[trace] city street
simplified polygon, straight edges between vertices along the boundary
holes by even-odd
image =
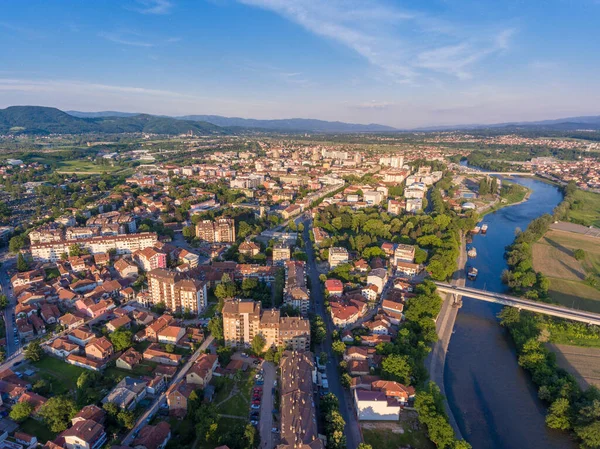
[[[276,426],[273,425],[273,415],[272,411],[274,407],[274,397],[273,393],[274,383],[276,376],[276,369],[273,363],[265,361],[262,365],[264,382],[263,389],[262,402],[259,425],[261,441],[261,448],[266,449],[273,449],[273,439],[272,428]]]
[[[339,369],[332,348],[332,335],[334,327],[330,317],[326,312],[324,306],[324,297],[320,282],[314,254],[309,236],[311,222],[308,220],[304,222],[304,237],[308,259],[308,273],[311,283],[311,294],[314,304],[315,312],[323,318],[327,326],[327,334],[326,339],[315,352],[325,352],[328,357],[327,369],[326,369],[329,382],[329,390],[338,398],[340,411],[346,423],[345,428],[345,432],[348,449],[356,449],[362,441],[359,423],[354,411],[352,397],[342,388]]]
[[[12,287],[7,271],[7,266],[11,261],[7,256],[7,254],[2,254],[2,265],[0,268],[0,287],[1,293],[6,295],[10,305],[2,312],[2,315],[5,323],[6,333],[6,345],[5,349],[7,358],[12,354],[18,351],[19,347],[19,344],[15,342],[15,338],[13,317],[16,304],[16,301],[13,294]]]
[[[176,384],[185,376],[192,365],[205,350],[210,346],[214,339],[214,338],[211,334],[202,344],[179,371],[172,379],[167,388],[159,397],[157,397],[150,407],[142,414],[132,429],[123,440],[123,445],[127,445],[131,443],[137,434],[138,431],[145,426],[158,410],[161,405],[166,402],[166,392],[170,386]]]

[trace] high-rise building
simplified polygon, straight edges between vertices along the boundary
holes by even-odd
[[[154,305],[164,303],[168,311],[179,312],[188,311],[195,314],[200,313],[205,310],[207,303],[207,290],[206,283],[187,277],[184,273],[158,268],[148,272],[149,302]]]
[[[285,263],[285,272],[286,278],[284,292],[284,304],[295,308],[301,312],[302,316],[307,316],[309,311],[310,301],[309,292],[306,285],[306,281],[305,262],[301,261],[289,261]]]
[[[233,299],[225,301],[222,313],[223,317],[223,328],[225,344],[229,346],[249,346],[256,335],[262,335],[265,339],[265,349],[273,346],[277,347],[281,346],[297,350],[307,350],[310,346],[310,325],[308,319],[297,317],[281,317],[279,310],[275,309],[262,310],[259,302],[248,300]]]
[[[204,220],[199,222],[196,226],[196,236],[200,239],[211,243],[220,242],[235,242],[235,223],[233,219],[227,218],[221,218],[214,221],[210,220]]]

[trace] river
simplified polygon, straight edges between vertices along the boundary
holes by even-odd
[[[538,399],[536,389],[527,374],[518,366],[516,353],[509,335],[499,324],[496,315],[501,311],[501,306],[464,297],[462,307],[458,315],[446,360],[444,379],[445,390],[450,406],[465,439],[476,449],[573,449],[577,447],[566,433],[550,430],[545,425],[545,408],[542,402]],[[501,275],[506,266],[504,255],[505,247],[513,241],[516,228],[525,229],[530,221],[552,210],[562,199],[562,194],[555,186],[536,180],[522,177],[515,180],[532,190],[529,200],[518,205],[506,207],[486,216],[483,221],[489,225],[487,234],[474,236],[473,243],[477,250],[477,258],[468,262],[479,269],[478,277],[474,282],[468,281],[466,285],[497,292],[505,292],[506,288],[501,281]]]

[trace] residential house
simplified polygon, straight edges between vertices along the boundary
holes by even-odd
[[[175,416],[182,417],[187,414],[188,402],[189,397],[195,388],[194,386],[185,382],[185,380],[182,380],[171,386],[167,391],[166,395],[170,413]]]
[[[67,449],[99,449],[106,443],[107,439],[104,426],[92,420],[83,420],[77,422],[70,428],[61,433],[60,436],[64,441],[64,447]]]
[[[158,332],[158,340],[160,343],[177,345],[178,342],[183,338],[186,333],[185,327],[181,327],[170,325]]]
[[[124,352],[116,361],[116,366],[119,368],[129,370],[133,370],[134,367],[140,363],[143,358],[142,354],[141,354],[134,349],[130,348]]]
[[[166,421],[162,421],[155,425],[147,425],[142,428],[132,443],[132,447],[135,449],[164,449],[171,437],[170,425]]]
[[[93,360],[101,362],[106,362],[114,352],[114,348],[111,342],[105,337],[100,337],[91,340],[85,347],[86,357]]]
[[[211,381],[214,370],[218,367],[218,356],[211,354],[202,354],[192,366],[186,376],[186,382],[189,384],[197,385],[201,387],[205,387]]]
[[[169,353],[163,350],[159,344],[152,344],[143,352],[143,358],[148,361],[161,364],[177,366],[181,362],[182,356],[177,354]]]
[[[329,279],[325,281],[325,291],[326,289],[330,296],[342,296],[343,292],[343,284],[340,280],[336,279]]]
[[[114,387],[102,401],[103,404],[110,402],[115,404],[120,408],[124,410],[132,410],[146,395],[146,390],[147,382],[143,380],[129,377],[125,377]]]

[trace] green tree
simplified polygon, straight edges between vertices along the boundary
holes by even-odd
[[[585,257],[585,251],[582,249],[576,249],[573,254],[574,258],[579,261],[583,260]]]
[[[546,422],[547,426],[553,429],[566,430],[571,428],[571,417],[570,419],[571,409],[570,404],[568,398],[559,398],[551,404],[546,417]]]
[[[207,326],[209,331],[213,337],[217,340],[223,340],[224,335],[223,326],[223,321],[222,316],[216,316],[211,318]]]
[[[17,260],[16,267],[19,272],[25,272],[29,270],[29,265],[25,259],[23,254],[19,252],[17,258]]]
[[[320,344],[325,340],[327,333],[326,326],[324,320],[319,315],[315,315],[310,318],[311,332],[311,341],[316,344]]]
[[[17,422],[22,422],[30,417],[34,409],[31,403],[27,401],[22,401],[24,402],[19,402],[13,405],[9,415],[11,419]]]
[[[109,338],[114,347],[115,352],[122,351],[132,346],[133,342],[133,335],[131,331],[118,329],[110,334]]]
[[[131,411],[120,411],[117,416],[117,419],[120,424],[127,429],[132,429],[134,426],[136,421],[134,413]]]
[[[166,344],[165,347],[166,352],[171,353],[173,353],[175,349],[175,346],[172,344]]]
[[[350,388],[352,381],[352,380],[351,376],[347,373],[342,373],[341,376],[341,383],[344,388]]]
[[[336,340],[332,342],[332,350],[339,356],[341,356],[345,351],[346,347],[345,343],[340,340]]]
[[[583,447],[587,449],[595,449],[600,447],[600,421],[595,421],[590,424],[578,427],[575,430],[576,435],[581,439],[583,443]]]
[[[27,347],[24,352],[24,357],[28,360],[34,362],[38,362],[43,357],[43,352],[39,342],[37,341],[32,341]]]
[[[266,344],[266,340],[264,336],[261,334],[256,334],[253,338],[251,343],[251,347],[252,351],[255,355],[261,355],[264,350]]]
[[[118,406],[113,402],[107,402],[105,403],[104,403],[102,408],[106,411],[109,416],[116,418],[120,410]]]
[[[0,309],[5,309],[7,306],[8,308],[9,302],[7,296],[4,294],[0,294]]]
[[[40,409],[39,414],[52,432],[62,432],[67,428],[71,420],[77,413],[77,409],[74,400],[61,396],[56,396],[50,398]]]
[[[403,355],[391,354],[382,361],[382,369],[385,374],[392,379],[409,386],[412,371],[410,362],[408,356]]]
[[[14,254],[15,254],[21,250],[25,245],[26,244],[25,237],[21,235],[17,235],[19,236],[14,236],[10,239],[9,244],[9,251]]]

